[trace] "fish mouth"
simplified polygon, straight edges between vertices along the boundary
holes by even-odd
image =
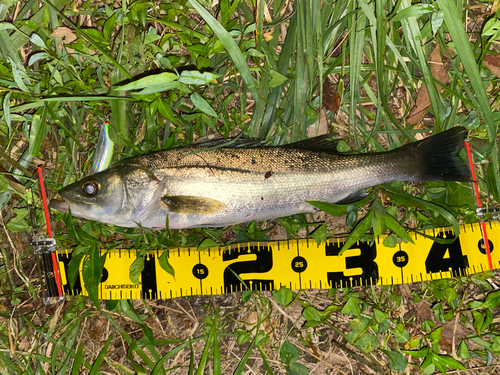
[[[70,204],[60,196],[57,196],[57,197],[51,200],[50,201],[50,207],[54,209],[60,211],[64,213],[68,213],[70,208]],[[80,202],[76,202],[72,209],[72,211],[78,210],[78,206],[92,207],[94,206],[90,203]]]
[[[60,211],[64,213],[68,213],[69,211],[69,204],[64,200],[60,198],[50,200],[50,207],[56,210]]]

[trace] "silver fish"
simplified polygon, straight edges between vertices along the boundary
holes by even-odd
[[[51,207],[64,212],[70,210],[74,216],[85,218],[124,227],[143,227],[155,229],[165,229],[167,214],[170,229],[225,226],[255,220],[259,221],[313,211],[314,207],[307,202],[312,200],[343,204],[361,199],[369,187],[393,181],[432,181],[439,180],[470,181],[469,169],[457,156],[464,144],[466,129],[457,127],[421,141],[408,144],[392,151],[360,154],[344,154],[337,151],[337,142],[328,140],[331,136],[322,136],[283,146],[261,146],[241,141],[234,146],[213,148],[216,142],[161,151],[126,159],[103,171],[60,189],[59,194],[63,200],[52,200]]]

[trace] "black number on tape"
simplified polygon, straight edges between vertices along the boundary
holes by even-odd
[[[155,255],[151,254],[147,254],[144,259],[144,268],[141,274],[141,284],[142,282],[141,298],[145,299],[152,298],[154,299],[157,298],[157,283],[156,276]]]
[[[362,254],[355,256],[349,256],[345,258],[346,266],[346,270],[361,268],[362,272],[360,275],[347,276],[342,272],[328,272],[327,277],[330,287],[343,287],[341,288],[363,285],[372,285],[376,284],[379,278],[379,273],[378,266],[374,260],[377,254],[375,243],[371,246],[367,243],[359,243],[359,245],[354,245],[349,249],[360,249]],[[326,245],[326,256],[338,256],[338,255],[342,246],[340,246],[334,243]]]
[[[305,271],[307,267],[307,263],[306,259],[300,256],[297,256],[292,260],[291,267],[295,272],[300,273]]]
[[[201,280],[206,278],[208,276],[209,272],[208,268],[204,265],[202,264],[198,264],[193,267],[193,274],[196,278]]]
[[[486,248],[485,244],[484,239],[480,239],[478,243],[478,247],[479,251],[483,254],[486,254]],[[489,249],[491,254],[493,252],[494,246],[492,242],[488,239]]]
[[[469,265],[467,256],[464,256],[462,250],[459,238],[455,238],[453,242],[449,244],[442,244],[435,242],[431,248],[425,262],[426,272],[429,273],[445,272],[450,271],[455,276],[461,276],[466,274],[465,271]],[[451,232],[446,232],[446,239],[453,238]],[[441,233],[436,237],[441,238],[445,238],[443,233]]]
[[[77,295],[81,294],[82,290],[81,279],[78,271],[76,278],[73,289],[70,286],[70,280],[66,280],[66,282],[63,286],[64,294],[67,295]],[[58,253],[58,260],[64,264],[64,268],[65,274],[68,278],[70,277],[69,266],[70,262],[72,258],[72,253],[67,254],[65,253]],[[85,254],[81,254],[77,258],[79,259],[75,259],[76,263],[77,270],[81,260]]]
[[[402,268],[406,266],[408,264],[409,258],[408,254],[404,251],[400,250],[401,251],[396,252],[393,257],[393,263],[398,267]]]
[[[242,256],[250,254],[255,254],[258,259],[251,261],[243,261],[234,263],[224,269],[224,287],[225,293],[244,290],[247,288],[254,290],[274,290],[274,281],[270,280],[253,278],[243,280],[246,286],[243,285],[239,278],[239,274],[258,273],[264,273],[270,271],[273,266],[272,248],[266,246],[252,246],[246,247],[234,248],[223,253],[223,262],[230,261]]]
[[[104,267],[103,268],[100,282],[102,283],[106,281],[107,281],[107,280],[109,276],[109,274],[108,270]]]

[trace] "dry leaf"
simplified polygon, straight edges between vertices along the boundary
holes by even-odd
[[[243,321],[249,325],[252,325],[258,322],[258,317],[257,313],[253,312],[251,312]],[[260,327],[261,329],[262,327],[266,334],[270,334],[272,332],[272,328],[270,324],[270,320],[266,320],[261,323]],[[257,331],[253,330],[252,335],[254,337]]]
[[[266,32],[263,34],[264,38],[267,42],[271,40],[272,39],[273,39],[274,28],[273,27],[270,31]]]
[[[500,77],[500,55],[486,55],[483,60],[483,64],[494,74]]]
[[[409,124],[416,124],[421,122],[431,105],[430,99],[426,85],[422,85],[417,94],[414,105],[409,115],[405,121]],[[441,82],[446,85],[450,83],[450,79],[445,64],[447,61],[446,55],[443,56],[445,60],[444,63],[441,58],[441,50],[440,45],[437,45],[430,55],[430,71],[432,75],[436,80]],[[442,88],[436,83],[437,90],[441,93]],[[448,48],[450,55],[453,56],[453,51]]]
[[[432,305],[424,299],[421,299],[418,303],[414,304],[404,316],[405,319],[409,319],[413,315],[414,315],[416,323],[420,325],[424,320],[435,321],[434,316],[432,309]]]
[[[265,20],[267,23],[271,23],[273,20],[273,18],[269,10],[267,3],[264,3],[264,14]]]
[[[403,296],[407,297],[411,297],[412,295],[412,293],[410,287],[406,284],[401,284],[403,285],[399,285],[400,294]]]
[[[57,45],[58,49],[62,49],[62,46],[66,44],[70,44],[71,43],[77,39],[77,37],[73,31],[70,28],[66,27],[58,27],[49,35],[52,37],[57,37],[62,38],[61,42]]]
[[[449,353],[453,353],[453,349],[457,350],[456,349],[460,343],[460,340],[464,339],[468,335],[472,333],[472,330],[465,327],[457,320],[460,317],[457,315],[451,320],[446,322],[442,327],[441,337],[439,343],[442,349]]]
[[[323,84],[323,92],[322,105],[327,109],[336,113],[337,113],[340,107],[341,102],[340,97],[335,88],[335,85],[331,82],[329,78],[326,78]]]
[[[253,312],[249,312],[251,313],[244,319],[244,322],[250,325],[254,324],[258,321],[258,317],[257,313]]]
[[[494,0],[490,11],[490,15],[494,15],[498,9],[500,4],[500,1],[498,0]]]

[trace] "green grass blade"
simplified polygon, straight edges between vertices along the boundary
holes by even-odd
[[[295,71],[294,94],[293,98],[294,122],[293,126],[294,130],[290,139],[291,142],[298,140],[297,134],[301,134],[304,129],[301,127],[306,125],[305,117],[305,113],[307,106],[307,100],[309,96],[310,81],[309,78],[309,67],[314,56],[308,54],[309,46],[309,40],[306,30],[309,25],[307,10],[310,3],[303,1],[295,3],[297,15],[297,41],[295,67]]]
[[[97,357],[96,360],[92,366],[92,368],[90,372],[90,375],[97,375],[98,373],[107,351],[110,343],[113,337],[111,334],[106,341],[105,345],[104,346]]]
[[[235,371],[234,370],[234,375],[241,375],[243,372],[250,356],[255,345],[255,338],[254,338],[239,363]]]
[[[34,114],[31,122],[31,126],[29,136],[29,147],[28,151],[30,155],[39,156],[41,146],[44,136],[45,138],[46,124],[46,107],[45,107],[38,110],[36,114]]]
[[[208,340],[208,335],[202,336],[192,339],[188,340],[184,343],[172,349],[159,360],[154,367],[150,375],[156,375],[160,374],[160,371],[163,371],[163,363],[174,356],[185,348],[189,346],[192,348],[192,343],[202,340]],[[192,373],[194,353],[192,350],[192,355],[190,359],[190,373]]]
[[[219,311],[218,310],[214,318],[213,326],[212,330],[213,352],[213,371],[214,375],[221,375],[222,372],[221,367],[221,361],[219,343],[217,332],[218,332],[219,315]]]
[[[57,341],[51,336],[52,332],[45,332],[46,327],[42,327],[36,326],[30,321],[26,317],[25,320],[26,325],[33,329],[38,335],[52,344],[57,346]],[[65,354],[73,357],[75,354],[72,348],[69,348],[65,346],[62,346],[61,349]],[[77,318],[81,319],[80,320],[85,318],[89,316],[91,310],[87,310]],[[91,364],[83,359],[83,364],[87,369],[91,369]],[[50,359],[48,357],[44,357],[44,361],[50,362]],[[35,355],[35,358],[43,357]],[[56,364],[60,365],[60,361]]]
[[[436,204],[404,193],[398,189],[394,188],[387,184],[383,184],[383,189],[386,190],[389,195],[399,203],[409,206],[417,207],[421,209],[433,212],[437,212],[447,220],[451,225],[455,234],[458,235],[460,232],[460,228],[456,218],[449,211],[442,207]]]
[[[257,347],[261,355],[261,357],[263,361],[264,366],[266,370],[269,375],[274,375],[274,373],[267,359],[267,355],[266,353],[260,345]]]
[[[104,311],[101,312],[118,332],[128,345],[130,345],[129,352],[131,347],[144,362],[151,368],[155,367],[154,362],[151,360],[149,355],[141,348],[137,346],[133,347],[134,341],[122,327]],[[164,372],[162,366],[156,374],[163,374]],[[136,361],[131,361],[134,367],[135,368],[140,367],[134,362]],[[142,367],[139,368],[142,370]]]
[[[400,21],[403,26],[403,30],[406,34],[406,37],[411,47],[415,53],[418,59],[419,67],[421,71],[428,91],[432,109],[435,116],[437,128],[441,130],[441,124],[445,117],[446,111],[442,104],[442,99],[435,86],[433,77],[430,71],[427,61],[427,54],[424,50],[423,45],[423,38],[415,16],[411,16]],[[409,0],[401,0],[401,7],[405,9],[412,5]]]
[[[221,372],[220,354],[219,350],[217,334],[218,316],[218,311],[212,319],[212,323],[208,337],[206,341],[204,349],[201,357],[199,366],[195,374],[198,375],[202,375],[208,362],[208,358],[211,346],[214,346],[213,352],[214,370],[213,368],[214,374],[220,374]]]
[[[207,339],[205,345],[199,364],[197,371],[196,370],[195,375],[200,375],[204,374],[206,365],[207,365],[208,361],[208,356],[210,348],[212,344],[213,338],[212,334],[210,334]]]
[[[76,352],[75,359],[73,364],[73,368],[71,374],[72,375],[79,375],[80,373],[80,368],[82,364],[83,354],[83,349],[84,349],[83,345],[79,344]]]
[[[19,12],[17,15],[16,21],[25,19],[29,17],[29,20],[37,24],[43,24],[45,18],[48,10],[44,7],[40,7],[36,4],[34,7],[35,1],[28,1],[30,2],[25,2],[26,4]],[[15,51],[19,50],[28,43],[29,39],[30,38],[26,35],[30,35],[34,30],[29,26],[24,26],[19,27],[19,32],[15,32],[12,36],[11,34],[10,42]],[[54,6],[58,9],[64,9],[70,2],[70,0],[54,0],[53,2]],[[36,13],[30,16],[28,15],[35,9],[37,9]]]
[[[276,129],[281,119],[279,115],[279,109],[284,107],[288,111],[292,111],[292,105],[287,106],[279,105],[282,100],[282,96],[285,86],[281,85],[271,89],[268,97],[269,105],[267,105],[262,121],[262,124],[259,133],[259,137],[265,139],[269,137]],[[277,72],[283,75],[287,75],[287,71],[294,59],[295,41],[295,36],[297,29],[296,14],[291,19],[288,27],[287,34],[285,38],[276,68]],[[286,97],[283,101],[285,104],[287,99]]]
[[[362,236],[366,233],[371,226],[372,221],[371,219],[373,215],[373,210],[369,210],[368,214],[360,221],[354,229],[348,236],[345,243],[339,253],[340,255],[360,240]]]
[[[191,356],[190,357],[188,373],[189,375],[193,375],[194,373],[194,355],[195,357],[194,350],[191,339],[190,341],[189,339],[190,352]]]
[[[44,105],[44,103],[40,101],[37,100],[37,101],[16,106],[10,108],[11,116],[13,112],[14,113],[18,113],[23,112],[27,110],[40,107]],[[3,111],[0,111],[0,116],[5,114]]]
[[[481,77],[478,66],[473,53],[472,48],[462,23],[457,21],[462,19],[462,11],[453,0],[438,0],[437,2],[440,8],[443,12],[445,22],[451,37],[454,43],[456,52],[460,59],[471,85],[474,89],[474,93],[479,104],[479,110],[488,129],[490,142],[495,142],[497,132],[495,123],[486,91],[486,86]],[[496,188],[500,187],[500,175],[497,149],[495,146],[491,155],[493,164],[494,180],[496,184]],[[464,81],[464,86],[469,84]]]
[[[476,61],[468,38],[461,22],[456,21],[462,18],[462,12],[458,8],[454,1],[450,0],[438,0],[439,7],[443,10],[445,22],[455,46],[456,52],[462,63],[472,86],[479,105],[485,122],[489,128],[490,134],[496,135],[495,126],[490,105],[487,97],[485,84],[481,78],[478,66]]]
[[[74,101],[78,102],[93,101],[109,101],[124,100],[131,101],[135,99],[130,97],[116,96],[94,96],[88,95],[90,96],[67,96],[47,97],[36,99],[37,101],[42,102],[67,102]]]
[[[29,149],[26,149],[18,161],[18,164],[25,168],[27,168],[31,162],[33,158],[33,155],[29,153]],[[13,193],[13,191],[11,190],[7,190],[0,194],[0,211],[2,211],[7,203],[11,197]],[[24,173],[16,168],[13,172],[14,175],[18,175],[22,176]]]
[[[78,337],[80,325],[78,321],[76,321],[72,324],[69,324],[63,331],[63,333],[59,339],[57,344],[54,348],[53,353],[52,373],[57,375],[61,374],[65,374],[67,373],[61,370],[58,372],[55,365],[55,359],[59,356],[62,362],[64,358],[64,365],[68,365],[73,358],[69,355],[64,356],[64,352],[60,357],[59,355],[62,346],[65,346],[72,351],[76,341],[78,340]]]
[[[203,18],[214,32],[223,44],[236,67],[241,75],[244,82],[256,103],[261,100],[257,86],[257,82],[251,73],[245,58],[234,40],[225,28],[202,6],[195,0],[190,0],[191,5],[194,7]]]
[[[351,47],[350,51],[349,76],[350,84],[349,105],[349,126],[353,136],[357,149],[361,148],[361,144],[359,141],[357,132],[356,109],[359,108],[362,124],[363,122],[363,109],[361,108],[360,89],[360,82],[362,81],[361,68],[365,32],[366,18],[364,14],[357,16],[352,7],[355,5],[350,5],[350,10],[352,11],[352,15],[349,19],[349,27],[353,30],[349,34],[349,43]]]
[[[133,77],[123,68],[123,66],[105,50],[97,43],[84,31],[72,23],[70,19],[65,16],[63,12],[62,12],[53,4],[47,0],[43,0],[43,2],[56,11],[61,18],[69,25],[83,38],[88,42],[97,50],[102,53],[106,57],[107,57],[112,64],[125,76],[130,79]]]

